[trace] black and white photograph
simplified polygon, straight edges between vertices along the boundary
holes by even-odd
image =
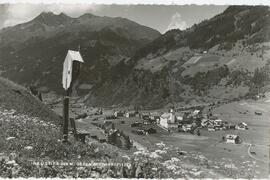
[[[168,3],[155,1],[145,3],[117,2],[82,1],[78,2],[56,0],[31,2],[0,0],[0,178],[56,178],[75,179],[80,178],[123,179],[226,179],[269,179],[270,128],[270,2],[263,1],[256,4],[243,4],[231,1],[217,4],[213,1],[196,4],[196,0],[184,2],[176,0]]]

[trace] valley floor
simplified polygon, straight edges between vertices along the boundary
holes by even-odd
[[[226,130],[210,132],[206,130],[201,130],[201,136],[196,136],[189,133],[170,133],[154,124],[145,126],[157,129],[157,134],[141,135],[134,134],[130,125],[136,121],[143,121],[138,118],[126,118],[124,117],[113,120],[116,128],[121,130],[131,138],[136,146],[138,150],[130,150],[128,154],[139,153],[135,151],[152,153],[160,150],[156,144],[164,144],[166,154],[162,154],[162,158],[169,159],[174,157],[179,159],[183,166],[189,166],[196,169],[195,174],[199,173],[201,177],[213,177],[248,178],[263,178],[267,177],[269,172],[268,168],[269,162],[269,134],[270,126],[269,122],[270,112],[270,103],[266,100],[253,101],[253,100],[226,103],[212,109],[213,113],[222,120],[237,124],[241,122],[248,124],[249,130]],[[96,115],[82,119],[76,120],[78,128],[84,129],[88,131],[92,134],[99,134],[103,132],[93,124],[93,122],[103,124],[105,114],[111,114],[113,110],[105,110],[104,115]],[[243,142],[240,144],[227,144],[221,141],[223,136],[227,134],[234,134],[239,135]],[[180,150],[185,151],[186,155],[180,156],[176,153]],[[72,110],[75,114],[80,112],[81,108],[73,108]],[[60,113],[61,105],[54,109]],[[254,111],[260,111],[263,115],[256,115]],[[124,120],[126,123],[119,123]]]

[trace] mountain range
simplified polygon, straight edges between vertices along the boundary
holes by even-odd
[[[25,86],[35,85],[43,92],[57,92],[60,96],[63,92],[61,82],[62,64],[68,49],[75,50],[79,48],[85,62],[82,67],[79,80],[75,85],[73,93],[84,97],[85,102],[89,105],[100,106],[141,106],[149,108],[156,108],[163,107],[169,104],[189,104],[210,102],[228,99],[240,98],[268,90],[269,76],[267,72],[269,68],[270,12],[268,6],[230,6],[222,13],[182,31],[178,29],[168,31],[162,34],[155,30],[121,17],[101,17],[90,14],[85,14],[77,18],[70,17],[62,13],[58,15],[48,12],[44,12],[29,22],[0,30],[0,75]]]
[[[77,18],[72,18],[62,13],[58,15],[48,12],[44,12],[32,20],[33,21],[0,30],[0,62],[2,71],[1,75],[21,84],[26,85],[32,84],[41,87],[46,88],[61,93],[61,82],[62,64],[68,49],[78,50],[79,45],[85,62],[83,72],[87,70],[86,74],[82,73],[82,76],[95,83],[101,81],[110,67],[116,64],[123,59],[128,58],[139,48],[156,38],[161,34],[157,31],[123,18],[98,17],[91,14],[85,14]]]

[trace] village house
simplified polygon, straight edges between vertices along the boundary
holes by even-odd
[[[152,123],[153,123],[157,122],[160,118],[159,114],[156,112],[152,112],[154,113],[150,113],[150,115],[149,119],[150,117],[149,121]]]
[[[222,124],[222,120],[221,119],[217,119],[213,121],[213,124],[216,126],[221,126]]]
[[[206,126],[210,124],[210,123],[208,119],[202,119],[201,124],[202,127],[208,127]]]
[[[192,128],[192,124],[185,124],[183,125],[182,126],[182,131],[185,132],[190,132]]]
[[[226,143],[239,144],[240,142],[240,137],[237,135],[231,134],[227,134],[224,138],[224,139]]]
[[[125,113],[121,111],[115,111],[114,114],[115,117],[124,117]]]
[[[125,115],[123,115],[127,118],[129,118],[131,114],[129,112],[125,112]]]
[[[175,115],[173,111],[172,111],[168,113],[167,112],[162,114],[160,117],[160,119],[158,123],[161,127],[169,131],[173,130],[177,130],[178,128],[178,124],[177,124]]]
[[[256,111],[255,110],[255,115],[262,115],[262,112]]]
[[[183,121],[183,117],[179,115],[174,115],[176,116],[176,120],[179,121]]]
[[[136,112],[130,111],[126,111],[128,112],[125,112],[124,116],[127,118],[134,117],[136,116]]]
[[[241,123],[240,123],[234,127],[236,128],[234,129],[243,130],[247,130],[248,128],[247,124],[243,122]]]
[[[137,121],[136,120],[133,124],[132,122],[130,126],[133,127],[139,127],[143,124]]]

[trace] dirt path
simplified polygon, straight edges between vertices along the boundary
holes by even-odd
[[[252,144],[248,144],[249,146],[247,151],[249,156],[250,157],[254,159],[255,160],[265,163],[270,163],[268,162],[257,158],[251,154],[251,147],[256,145]]]

